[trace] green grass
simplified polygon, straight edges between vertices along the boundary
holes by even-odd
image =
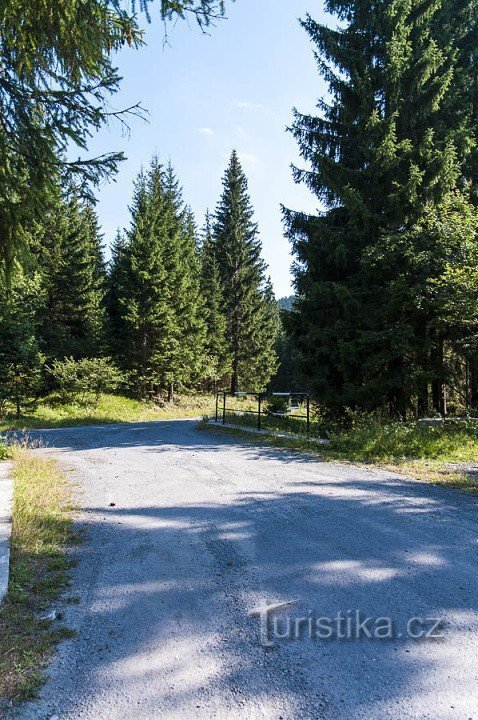
[[[424,426],[413,423],[394,423],[386,424],[375,422],[356,427],[346,432],[330,436],[332,442],[328,452],[335,456],[370,462],[400,462],[415,459],[423,459],[454,463],[469,463],[478,462],[478,422],[452,422],[443,425]]]
[[[398,471],[404,474],[439,484],[451,485],[472,491],[478,490],[478,479],[467,473],[466,468],[478,462],[478,422],[450,421],[444,425],[430,426],[421,426],[414,423],[392,423],[386,424],[374,422],[331,436],[332,441],[324,453],[327,458],[357,462],[363,462]]]
[[[12,452],[14,467],[14,492],[9,593],[0,608],[0,697],[11,703],[34,697],[44,680],[43,669],[59,641],[73,634],[57,622],[41,620],[39,616],[67,587],[70,563],[67,558],[67,547],[74,539],[70,517],[71,503],[67,482],[55,461],[42,459],[23,448],[13,447]]]
[[[273,412],[273,408],[267,408],[271,398],[264,400],[262,407],[263,411],[261,415],[261,429],[270,431],[290,433],[307,436],[306,414],[306,405],[302,404],[287,415],[283,415]],[[226,422],[237,425],[254,428],[258,428],[258,418],[257,413],[258,407],[257,400],[251,396],[237,397],[227,397]],[[314,437],[321,437],[323,430],[323,421],[315,415],[314,407],[310,407],[310,435]],[[220,398],[219,409],[219,414],[222,419],[222,401]]]
[[[291,416],[284,417],[269,414],[261,416],[261,429],[273,432],[281,432],[297,434],[306,436],[307,431],[306,420],[302,418],[290,417]],[[226,412],[226,422],[237,425],[254,428],[258,428],[258,415],[244,414],[240,412]],[[320,426],[312,421],[310,435],[316,437],[320,437]],[[302,409],[296,412],[303,413]]]
[[[332,460],[359,464],[363,463],[438,484],[452,485],[468,491],[478,492],[478,479],[466,474],[466,466],[478,463],[478,422],[450,422],[443,426],[424,427],[416,424],[365,422],[348,430],[329,434],[330,445],[318,447],[305,439],[296,439],[254,436],[254,443],[267,444],[294,450],[309,452],[323,460]],[[244,437],[252,438],[243,431],[229,431],[239,433]],[[212,431],[221,432],[220,426]]]
[[[49,428],[75,426],[93,424],[107,424],[123,422],[137,422],[200,416],[211,412],[214,404],[214,400],[211,395],[183,395],[178,397],[174,404],[166,404],[162,407],[144,401],[132,399],[121,395],[102,395],[97,405],[84,405],[76,403],[62,403],[58,397],[52,395],[39,401],[35,410],[22,416],[19,420],[10,417],[0,422],[0,430],[21,429]]]

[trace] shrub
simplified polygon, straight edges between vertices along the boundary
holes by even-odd
[[[110,358],[84,358],[80,360],[76,360],[70,357],[62,361],[55,360],[50,370],[57,386],[63,401],[67,402],[73,400],[82,404],[89,404],[92,400],[97,403],[101,394],[115,391],[124,381],[123,375]]]
[[[281,396],[273,396],[267,399],[267,412],[270,414],[277,414],[284,415],[288,413],[289,407],[289,397]]]

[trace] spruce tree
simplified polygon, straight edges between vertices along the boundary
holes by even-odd
[[[279,362],[276,345],[278,336],[280,331],[280,324],[279,311],[272,284],[271,278],[267,277],[261,289],[262,298],[261,311],[258,315],[258,327],[254,341],[257,348],[257,360],[255,368],[251,364],[252,376],[251,382],[256,382],[259,387],[267,387],[270,381],[275,375],[279,366]]]
[[[104,307],[105,289],[105,272],[101,236],[96,215],[91,205],[82,203],[73,192],[66,199],[60,196],[46,223],[39,253],[39,262],[47,298],[39,329],[39,339],[42,349],[48,358],[81,357],[92,357],[100,355],[105,350],[105,311]]]
[[[174,385],[192,386],[201,380],[204,374],[204,348],[206,336],[203,307],[200,292],[200,270],[197,231],[194,216],[190,208],[184,205],[181,189],[170,162],[166,171],[165,183],[167,203],[167,220],[169,224],[168,245],[166,249],[166,264],[171,305],[175,321],[175,348],[169,360],[168,387],[168,398],[173,399]]]
[[[10,285],[6,284],[0,276],[0,418],[3,418],[8,409],[12,409],[17,403],[21,412],[24,399],[33,397],[39,391],[40,370],[43,359],[39,349],[36,334],[39,311],[45,299],[40,276],[37,271],[27,273],[17,265],[13,271]]]
[[[199,279],[199,267],[193,218],[190,212],[184,207],[179,186],[171,166],[166,169],[154,158],[148,172],[141,173],[136,182],[134,197],[131,209],[132,225],[126,236],[126,242],[120,241],[116,245],[113,265],[110,274],[110,302],[112,322],[119,330],[123,327],[125,341],[120,359],[125,367],[132,372],[137,391],[144,395],[167,391],[168,397],[172,401],[175,385],[190,386],[201,378],[205,328],[201,310]]]
[[[276,319],[271,310],[271,289],[265,281],[265,264],[261,257],[261,246],[248,192],[248,184],[236,151],[233,151],[223,181],[223,193],[216,210],[213,232],[214,244],[223,294],[223,306],[227,321],[227,333],[232,359],[231,392],[237,392],[240,385],[259,389],[266,385],[276,368],[276,358],[273,349]]]
[[[231,368],[231,360],[229,346],[227,338],[227,322],[224,310],[224,300],[215,245],[212,236],[211,217],[208,211],[203,231],[201,251],[201,295],[203,303],[206,328],[205,351],[206,357],[205,380],[216,389],[219,382],[230,374]]]
[[[165,25],[179,18],[195,17],[201,26],[208,26],[224,14],[223,0],[139,0],[131,3],[120,0],[85,0],[62,3],[39,2],[34,0],[10,0],[0,5],[0,63],[1,69],[0,116],[2,120],[0,131],[0,263],[10,273],[13,260],[23,240],[22,223],[43,214],[45,201],[52,189],[52,178],[58,170],[64,175],[80,179],[84,185],[96,183],[115,172],[124,155],[120,152],[107,153],[95,158],[82,157],[74,160],[64,157],[72,145],[85,155],[91,135],[116,116],[122,123],[131,114],[141,114],[140,106],[114,112],[108,104],[109,97],[118,91],[121,79],[114,64],[113,55],[125,46],[138,47],[143,43],[143,32],[139,25],[140,11],[148,21],[154,8]]]
[[[117,309],[126,331],[125,336],[127,351],[124,360],[126,368],[132,371],[135,385],[138,392],[145,395],[158,389],[157,369],[152,359],[158,345],[169,333],[171,321],[165,294],[166,272],[163,259],[164,232],[160,237],[157,220],[158,216],[164,209],[163,169],[157,162],[153,162],[148,174],[141,172],[135,183],[133,201],[130,209],[132,218],[131,227],[127,234],[127,243],[118,256],[125,263],[123,271],[116,281]]]
[[[125,309],[122,304],[122,299],[125,295],[129,280],[128,269],[128,243],[125,234],[118,230],[111,248],[111,259],[107,268],[106,316],[107,344],[111,355],[115,357],[121,367],[127,367],[127,358],[129,350],[125,320]]]
[[[462,167],[463,179],[461,184],[469,190],[470,199],[474,206],[478,208],[478,42],[478,14],[475,0],[445,0],[436,21],[438,33],[446,38],[449,45],[453,47],[457,58],[453,84],[454,92],[447,98],[443,123],[453,125],[458,123],[465,126],[461,141],[469,150]],[[478,348],[473,340],[464,343],[463,351],[467,368],[465,392],[473,408],[478,409]],[[476,334],[477,329],[467,324],[469,334]],[[474,317],[474,313],[470,309],[470,317]]]
[[[443,107],[452,89],[453,57],[435,36],[434,20],[441,4],[414,1],[372,5],[364,0],[331,2],[326,7],[345,22],[337,31],[308,18],[302,23],[317,48],[318,68],[329,84],[330,101],[319,101],[320,117],[296,114],[293,132],[310,170],[295,170],[295,180],[305,182],[328,209],[316,217],[285,210],[289,233],[298,261],[294,270],[298,297],[294,312],[289,315],[288,326],[304,358],[303,368],[324,401],[337,409],[350,407],[373,408],[388,404],[392,415],[404,417],[414,397],[424,406],[428,382],[435,382],[437,396],[443,383],[442,338],[432,327],[433,308],[424,313],[422,299],[428,279],[434,273],[433,248],[422,235],[417,257],[417,226],[430,207],[441,203],[456,186],[460,176],[463,124],[443,126]]]

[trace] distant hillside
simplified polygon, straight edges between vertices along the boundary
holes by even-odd
[[[281,298],[278,301],[279,308],[285,310],[291,310],[292,308],[295,297],[292,294],[292,296]]]

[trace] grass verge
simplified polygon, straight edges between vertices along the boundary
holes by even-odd
[[[66,479],[55,461],[41,458],[23,448],[15,446],[12,450],[14,481],[13,518],[9,593],[0,608],[0,695],[2,701],[10,704],[34,697],[44,680],[43,670],[57,643],[73,633],[55,621],[41,619],[41,615],[68,585],[68,570],[70,563],[66,554],[68,545],[74,540],[70,515],[71,502]]]
[[[282,417],[271,415],[262,415],[261,420],[261,428],[265,431],[273,433],[276,432],[280,433],[282,432],[300,435],[307,436],[307,427],[305,418],[286,417]],[[258,423],[257,415],[243,414],[239,411],[232,412],[228,411],[226,414],[226,423],[257,429]],[[310,435],[319,438],[321,437],[321,427],[319,423],[311,421]]]
[[[61,403],[58,397],[53,395],[39,401],[37,408],[32,412],[24,415],[18,420],[12,417],[0,422],[0,431],[45,428],[65,427],[96,424],[103,424],[136,422],[175,419],[190,417],[197,417],[212,411],[214,400],[210,395],[183,395],[178,397],[174,404],[166,404],[163,408],[155,404],[118,395],[105,394],[100,397],[97,405],[84,405],[77,403]]]
[[[3,443],[0,435],[0,461],[6,460],[9,459],[11,455],[11,451],[7,444]]]
[[[474,423],[451,423],[445,426],[422,427],[415,424],[392,423],[384,424],[371,422],[344,432],[330,435],[330,445],[320,447],[306,439],[294,439],[255,435],[243,431],[211,426],[203,422],[200,427],[215,432],[230,432],[256,444],[269,445],[295,451],[306,451],[318,459],[369,465],[436,484],[451,486],[473,493],[478,492],[478,474],[470,472],[470,468],[478,463],[478,425]]]

